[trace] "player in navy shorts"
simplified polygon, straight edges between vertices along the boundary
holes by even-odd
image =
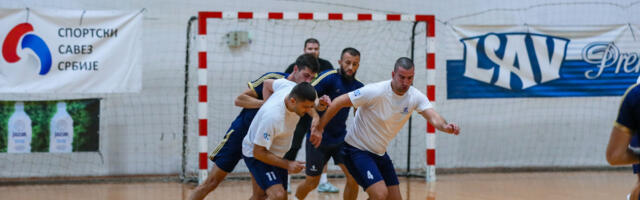
[[[343,195],[344,199],[356,199],[358,190],[357,184],[344,165],[342,156],[340,152],[346,133],[346,123],[349,113],[350,108],[348,107],[340,110],[325,129],[320,146],[316,148],[307,139],[305,144],[306,160],[306,165],[305,172],[307,176],[302,184],[298,186],[295,195],[298,199],[304,199],[310,191],[317,187],[321,178],[320,176],[329,159],[333,158],[335,164],[339,166],[345,174],[347,181]],[[355,75],[359,67],[360,59],[360,53],[356,48],[347,47],[342,51],[340,61],[339,59],[340,68],[335,70],[328,70],[321,73],[316,80],[312,82],[319,96],[326,95],[330,98],[334,98],[362,87],[363,85],[360,81],[355,79]],[[307,138],[310,138],[309,130],[307,130]]]
[[[318,63],[316,58],[310,54],[303,54],[296,59],[296,66],[291,74],[276,72],[270,72],[253,81],[248,83],[248,89],[236,98],[235,102],[236,106],[244,107],[240,113],[232,123],[220,144],[217,146],[209,157],[215,164],[212,168],[206,180],[200,185],[194,189],[190,199],[204,199],[206,195],[214,190],[235,167],[240,159],[242,159],[242,140],[246,135],[249,127],[258,110],[265,100],[263,98],[263,84],[265,80],[274,79],[285,78],[296,83],[309,82],[316,76],[318,69]]]
[[[251,124],[242,144],[242,155],[248,168],[252,176],[253,197],[256,199],[271,199],[278,200],[287,198],[285,187],[287,186],[286,179],[288,173],[297,173],[304,169],[304,162],[287,160],[282,157],[290,148],[294,130],[297,123],[301,115],[308,114],[317,120],[319,115],[315,112],[315,101],[317,97],[316,91],[311,84],[303,82],[296,85],[295,83],[285,79],[279,79],[274,81],[268,80],[265,84],[265,90],[271,87],[273,92],[264,95],[271,95],[259,110]],[[329,103],[324,101],[324,106]]]
[[[607,161],[612,165],[638,164],[640,161],[639,155],[633,151],[634,147],[637,146],[638,132],[640,128],[640,86],[636,84],[630,87],[625,93],[621,104],[619,108],[618,115],[612,130],[606,153]],[[628,199],[639,200],[640,185],[636,184]],[[637,166],[634,166],[634,172],[637,172]]]
[[[396,61],[392,74],[392,79],[371,84],[333,99],[326,111],[322,116],[318,125],[312,132],[311,137],[325,137],[322,133],[331,119],[343,108],[352,106],[357,109],[352,125],[348,128],[342,152],[344,156],[345,166],[356,181],[362,187],[372,200],[385,199],[401,199],[397,176],[391,160],[387,152],[387,146],[408,120],[414,110],[420,114],[438,130],[448,133],[458,135],[461,129],[455,124],[449,123],[435,111],[425,95],[412,86],[415,68],[412,60],[403,56]]]

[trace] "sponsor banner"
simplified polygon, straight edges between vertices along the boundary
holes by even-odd
[[[447,98],[452,99],[477,98],[545,97],[619,96],[623,94],[628,87],[636,82],[640,73],[640,42],[635,38],[640,36],[637,27],[629,25],[617,25],[613,26],[576,27],[512,26],[456,26],[452,29],[458,41],[447,41],[459,44],[460,49],[447,50]]]
[[[141,84],[142,62],[141,58],[142,16],[141,12],[63,10],[34,9],[0,9],[0,42],[2,42],[2,57],[0,61],[0,93],[94,93],[137,92],[141,91]]]
[[[100,103],[99,99],[83,99],[81,100],[41,101],[0,101],[0,152],[7,153],[51,152],[56,153],[85,152],[89,151],[94,152],[98,151],[99,143],[99,117]]]

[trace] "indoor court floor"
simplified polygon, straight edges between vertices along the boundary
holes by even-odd
[[[576,172],[543,172],[521,173],[484,173],[450,174],[438,175],[436,183],[427,184],[422,178],[408,178],[400,177],[400,187],[403,199],[438,200],[554,200],[579,200],[583,199],[598,200],[624,200],[637,179],[630,171],[598,171]],[[0,186],[0,199],[40,200],[75,199],[115,200],[130,199],[187,199],[194,186],[175,182],[135,182],[133,183],[85,183],[63,184],[47,184]],[[249,180],[227,180],[220,185],[217,190],[210,194],[206,199],[239,200],[249,199],[251,192],[251,185]],[[342,193],[319,193],[314,190],[309,195],[307,199],[316,200],[342,199]],[[331,178],[330,181],[342,189],[345,181],[341,178]],[[358,199],[366,199],[367,194],[360,190]],[[295,188],[302,180],[293,178],[292,183]]]

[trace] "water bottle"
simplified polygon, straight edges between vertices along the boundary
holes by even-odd
[[[9,119],[8,124],[8,153],[27,153],[31,152],[32,128],[31,124],[31,120],[24,110],[24,102],[16,102],[14,106],[15,107],[14,112]]]
[[[57,110],[50,122],[50,137],[49,152],[64,153],[72,152],[73,132],[73,121],[66,109],[66,102],[57,102]]]

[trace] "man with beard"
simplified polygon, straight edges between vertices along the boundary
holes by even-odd
[[[344,142],[344,138],[346,134],[346,123],[349,113],[350,108],[346,107],[341,109],[333,119],[329,123],[320,141],[320,146],[312,144],[311,137],[308,132],[306,137],[311,139],[306,141],[306,165],[305,169],[306,177],[304,182],[298,186],[295,195],[296,199],[304,199],[310,191],[317,187],[321,179],[320,175],[325,166],[330,158],[333,157],[334,163],[340,166],[347,179],[343,195],[344,199],[356,199],[358,190],[357,184],[344,165],[340,150]],[[340,69],[326,71],[320,75],[316,80],[312,82],[319,96],[323,95],[327,95],[332,99],[357,89],[363,86],[361,82],[355,79],[355,75],[359,67],[360,59],[360,52],[354,48],[348,47],[342,51],[340,60],[338,61]]]
[[[311,117],[305,114],[299,121],[294,132],[294,135],[292,143],[291,148],[285,155],[284,158],[288,160],[295,160],[297,156],[298,152],[301,147],[302,141],[305,135],[309,130],[311,126]],[[332,70],[334,69],[331,63],[328,61],[319,57],[319,53],[320,45],[318,40],[314,38],[308,38],[304,43],[303,53],[308,54],[314,55],[314,57],[318,59],[318,73],[323,72],[326,70]],[[340,190],[327,181],[326,168],[325,169],[321,176],[321,182],[318,191],[321,192],[327,192],[336,193]],[[295,63],[292,63],[285,71],[285,73],[292,73]],[[289,193],[291,192],[291,188],[286,188]],[[288,183],[290,183],[290,177],[288,177]]]
[[[206,195],[216,189],[229,173],[231,173],[237,164],[242,158],[242,142],[258,110],[269,97],[264,95],[263,90],[271,91],[268,80],[284,78],[295,83],[311,82],[318,72],[318,63],[316,57],[310,54],[303,54],[296,59],[294,69],[291,74],[276,72],[268,72],[257,79],[248,83],[248,88],[236,98],[235,105],[244,108],[231,124],[221,143],[216,147],[209,157],[215,164],[212,168],[206,180],[200,185],[194,189],[189,199],[194,200],[204,199]]]

